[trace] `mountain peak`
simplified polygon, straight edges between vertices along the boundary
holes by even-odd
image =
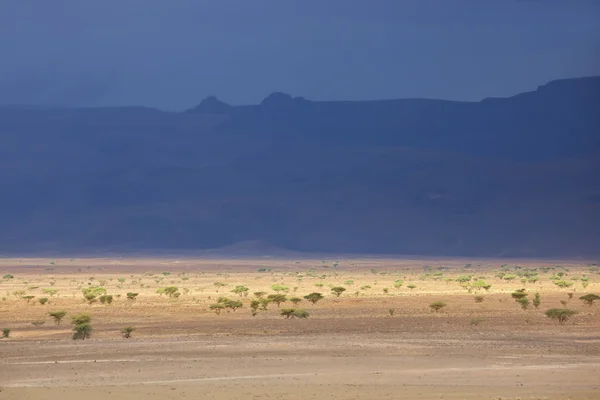
[[[224,114],[228,113],[232,106],[219,100],[216,96],[211,95],[202,100],[197,106],[193,108],[185,111],[191,113],[214,114]]]

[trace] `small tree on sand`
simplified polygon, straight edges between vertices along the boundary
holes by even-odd
[[[557,308],[553,308],[546,311],[545,314],[548,318],[555,319],[557,319],[561,325],[562,324],[565,323],[569,318],[570,317],[576,314],[577,314],[577,312],[573,310],[564,308],[562,309]]]
[[[581,296],[579,299],[583,301],[586,304],[590,306],[592,306],[595,301],[600,300],[600,296],[599,296],[595,294],[586,294],[588,295]]]
[[[74,332],[72,338],[74,340],[83,340],[87,339],[91,337],[92,328],[91,323],[91,317],[87,314],[80,314],[72,317],[73,330]]]
[[[11,330],[12,329],[7,328],[3,328],[2,331],[2,336],[0,338],[9,338]]]
[[[290,301],[295,305],[297,305],[300,301],[301,303],[302,299],[298,297],[293,297],[289,299],[291,300]]]
[[[323,299],[324,297],[321,293],[315,292],[313,292],[308,295],[304,296],[304,298],[313,304],[315,304],[319,301]]]
[[[49,315],[50,316],[54,319],[56,325],[60,325],[60,324],[62,320],[66,315],[67,313],[64,311],[57,311],[53,312],[50,312]]]
[[[287,299],[286,295],[282,294],[271,294],[267,296],[267,299],[271,301],[272,302],[276,303],[279,308],[280,306],[280,304],[287,301]]]
[[[534,295],[534,298],[532,303],[536,310],[537,309],[538,309],[541,303],[541,297],[539,293],[537,291]]]
[[[343,292],[347,291],[345,290],[347,289],[341,286],[334,286],[336,287],[332,287],[331,290],[332,294],[335,294],[338,298]]]

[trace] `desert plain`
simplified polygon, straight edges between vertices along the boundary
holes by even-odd
[[[11,329],[0,341],[0,399],[18,400],[59,399],[217,399],[600,399],[600,301],[585,302],[579,297],[600,292],[600,270],[593,260],[536,260],[355,257],[351,258],[317,257],[109,257],[92,258],[0,258],[0,329]],[[84,313],[90,317],[91,337],[74,341],[72,317]],[[562,322],[545,314],[551,308],[573,310],[572,315]],[[323,298],[312,302],[303,297],[318,292]],[[60,324],[49,314],[64,310]],[[128,339],[122,329],[132,327]]]

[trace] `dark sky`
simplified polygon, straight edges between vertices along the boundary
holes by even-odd
[[[232,104],[257,103],[272,91],[282,91],[316,100],[339,100],[420,97],[474,100],[489,96],[505,96],[532,89],[552,79],[600,74],[600,0],[196,0],[0,0],[0,104],[125,105],[148,105],[170,110],[178,110],[193,106],[202,98],[213,94]]]

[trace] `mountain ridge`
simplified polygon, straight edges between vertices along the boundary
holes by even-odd
[[[600,171],[600,76],[553,81],[532,91],[505,98],[468,102],[428,99],[411,99],[347,102],[317,102],[276,92],[257,105],[231,106],[212,97],[197,111],[170,112],[144,107],[120,107],[41,109],[0,107],[0,222],[0,251],[113,248],[126,249],[215,249],[251,240],[294,251],[439,255],[528,256],[598,255],[600,247],[600,191],[597,182]]]

